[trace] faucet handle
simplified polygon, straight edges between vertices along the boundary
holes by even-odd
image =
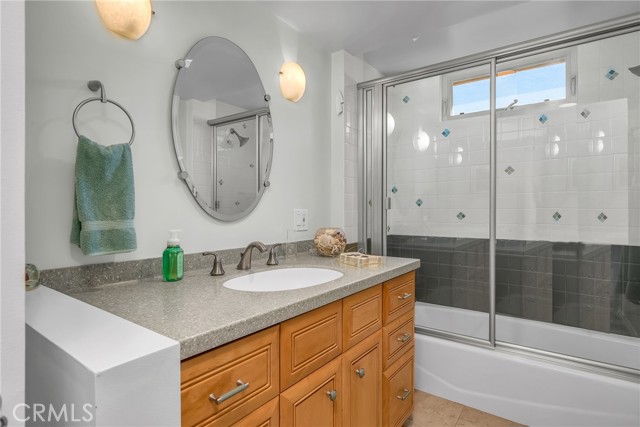
[[[267,264],[265,265],[278,265],[279,263],[277,256],[276,248],[283,245],[281,244],[283,243],[273,244],[269,251]]]
[[[213,267],[210,273],[211,276],[221,276],[225,274],[225,272],[222,266],[221,256],[220,258],[217,253],[211,252],[205,252],[201,255],[205,256],[209,255],[213,255],[214,257],[214,262]]]

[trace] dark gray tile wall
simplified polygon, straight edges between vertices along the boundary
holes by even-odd
[[[496,309],[498,313],[530,319],[637,337],[640,332],[640,248],[629,246],[533,241],[498,240],[496,252]],[[387,242],[388,255],[417,258],[422,261],[416,277],[416,296],[419,301],[486,312],[489,308],[488,266],[489,262],[488,239],[465,239],[422,236],[406,236],[390,235]]]

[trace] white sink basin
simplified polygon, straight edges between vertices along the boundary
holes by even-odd
[[[333,270],[321,268],[284,268],[253,273],[225,281],[222,286],[235,290],[258,292],[284,291],[305,288],[325,283],[342,277],[343,273]]]

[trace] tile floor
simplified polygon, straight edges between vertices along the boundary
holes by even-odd
[[[414,408],[413,417],[404,424],[404,427],[501,427],[524,426],[521,424],[480,411],[415,389],[414,400]]]

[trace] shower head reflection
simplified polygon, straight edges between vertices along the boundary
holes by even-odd
[[[237,131],[233,128],[231,128],[229,132],[232,134],[236,135],[240,143],[240,147],[241,147],[247,143],[249,139],[249,137],[244,137],[237,133]]]

